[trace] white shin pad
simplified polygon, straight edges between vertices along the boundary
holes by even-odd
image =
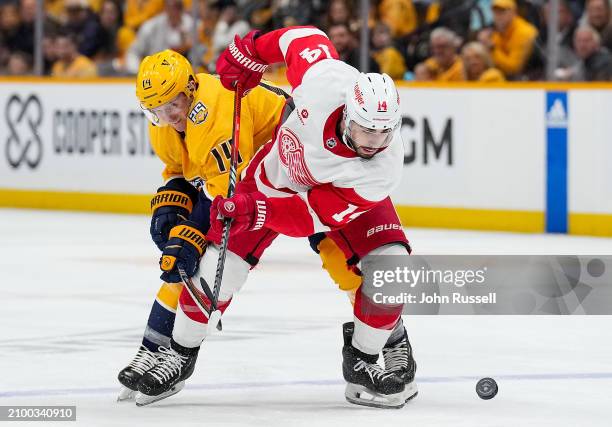
[[[227,301],[232,298],[234,294],[240,290],[246,281],[250,269],[250,265],[237,255],[228,250],[226,257],[221,286],[219,294],[219,301]],[[207,329],[208,325],[196,321],[188,317],[180,303],[178,304],[172,337],[180,345],[191,348],[199,346],[202,341],[207,335]],[[199,270],[193,278],[193,283],[201,289],[200,282],[200,277],[202,277],[213,292],[217,264],[219,252],[218,246],[210,244],[200,262]],[[188,309],[194,309],[190,307]]]

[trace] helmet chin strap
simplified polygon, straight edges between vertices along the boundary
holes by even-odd
[[[356,146],[354,141],[350,136],[346,128],[342,134],[342,138],[343,142],[347,147],[356,152]]]
[[[342,142],[350,149],[356,152],[356,147],[354,142],[352,139],[349,134],[349,124],[347,120],[347,112],[346,105],[343,111],[343,113],[342,123],[344,124],[344,128],[342,132],[341,131],[342,137]],[[341,121],[340,123],[339,121],[339,127],[340,125]]]

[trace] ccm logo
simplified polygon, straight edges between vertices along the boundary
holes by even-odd
[[[367,231],[366,237],[370,237],[375,234],[382,231],[393,230],[400,230],[402,229],[401,225],[392,223],[393,224],[386,224],[377,226],[372,228]]]

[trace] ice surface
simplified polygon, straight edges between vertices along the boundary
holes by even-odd
[[[612,318],[608,316],[538,317],[507,316],[489,317],[404,317],[418,364],[419,396],[400,411],[381,410],[352,406],[344,400],[344,386],[341,374],[341,322],[351,319],[351,308],[346,297],[336,289],[319,266],[319,259],[309,248],[306,240],[281,238],[276,241],[224,318],[224,332],[205,341],[195,373],[182,393],[148,407],[138,408],[132,404],[115,402],[119,388],[115,375],[135,355],[150,307],[160,283],[157,262],[158,254],[148,235],[148,219],[144,216],[80,214],[45,211],[0,210],[0,259],[2,307],[0,318],[0,405],[77,405],[77,425],[90,426],[234,426],[243,425],[290,426],[612,426]],[[612,239],[541,235],[468,232],[415,229],[407,232],[418,254],[612,254]],[[497,379],[500,393],[491,402],[479,399],[474,390],[477,379],[487,376]]]

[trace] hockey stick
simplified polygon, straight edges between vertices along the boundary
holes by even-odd
[[[216,271],[213,291],[210,293],[210,287],[203,278],[200,278],[200,282],[207,296],[212,293],[210,313],[208,323],[217,325],[218,330],[222,331],[221,318],[221,313],[217,307],[229,239],[232,218],[225,218],[223,221],[223,230],[221,242],[219,249],[219,256]],[[232,138],[230,142],[231,148],[229,179],[227,198],[231,198],[234,194],[236,183],[237,170],[239,154],[239,145],[240,123],[242,92],[242,84],[237,84],[234,100],[234,116]],[[216,220],[214,217],[210,220]]]
[[[200,310],[208,315],[210,320],[211,315],[212,303],[210,308],[207,307],[202,298],[200,293],[190,277],[186,273],[182,267],[178,267],[178,271],[182,281],[184,285]],[[205,293],[207,298],[212,302],[213,296],[208,286],[203,279],[200,279],[204,293]],[[216,328],[219,330],[223,330],[220,318]]]

